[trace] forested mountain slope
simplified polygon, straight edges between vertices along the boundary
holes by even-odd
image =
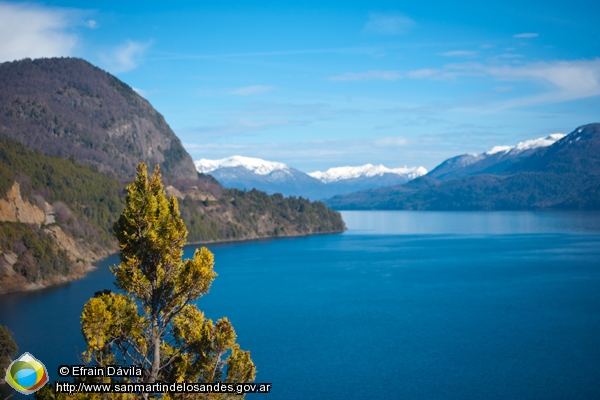
[[[600,123],[582,126],[548,147],[538,149],[530,155],[512,164],[500,174],[481,174],[440,181],[428,176],[418,178],[404,185],[359,192],[329,199],[326,203],[336,209],[397,209],[420,210],[503,210],[558,209],[600,210]]]
[[[143,161],[149,165],[160,164],[166,177],[196,178],[196,171],[191,158],[164,119],[151,105],[124,82],[81,59],[73,58],[51,58],[0,63],[0,134],[16,139],[28,147],[47,155],[56,155],[64,158],[73,157],[78,161],[88,165],[95,165],[100,172],[111,172],[120,177],[133,178],[138,162]]]
[[[125,184],[131,180],[140,161],[146,162],[151,170],[155,163],[160,164],[167,193],[179,199],[180,211],[189,232],[188,242],[226,241],[344,231],[345,226],[340,214],[327,208],[323,203],[255,191],[226,190],[214,178],[197,172],[191,158],[160,115],[143,99],[124,83],[84,61],[76,59],[43,59],[0,64],[0,293],[45,286],[83,276],[94,261],[118,249],[111,229],[122,209]]]

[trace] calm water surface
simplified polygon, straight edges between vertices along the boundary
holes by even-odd
[[[479,212],[473,213],[343,211],[349,231],[339,234],[208,246],[215,254],[217,277],[209,294],[199,301],[200,308],[212,319],[227,315],[235,326],[242,348],[250,349],[258,370],[257,382],[273,382],[272,394],[250,396],[268,399],[587,399],[600,398],[600,214],[580,213]],[[95,291],[114,287],[107,266],[118,262],[112,256],[84,280],[42,291],[0,296],[0,323],[11,327],[21,351],[29,351],[45,363],[54,382],[58,365],[77,363],[77,354],[84,350],[78,320],[84,303]],[[185,254],[190,256],[195,248],[188,247]]]

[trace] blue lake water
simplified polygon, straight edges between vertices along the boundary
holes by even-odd
[[[217,277],[208,295],[199,300],[199,306],[211,319],[228,316],[236,329],[241,347],[250,350],[258,369],[257,382],[273,382],[272,394],[249,396],[270,399],[357,399],[374,398],[417,399],[600,399],[600,213],[496,212],[451,213],[447,212],[362,211],[341,213],[349,229],[342,234],[212,245],[207,246],[215,253]],[[103,261],[100,268],[81,281],[41,291],[0,296],[0,323],[11,327],[21,352],[29,351],[48,366],[51,382],[57,379],[56,367],[61,364],[75,364],[84,346],[79,327],[79,318],[83,305],[96,291],[114,287],[107,266],[117,262],[116,256]],[[195,247],[188,247],[185,254],[191,255]]]

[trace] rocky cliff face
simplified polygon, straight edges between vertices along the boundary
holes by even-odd
[[[85,164],[96,166],[100,172],[112,173],[119,177],[130,178],[134,176],[137,164],[142,160],[148,165],[160,164],[165,177],[196,179],[197,174],[193,161],[164,119],[150,104],[127,85],[116,78],[83,60],[72,58],[24,60],[0,64],[0,134],[10,137],[43,154],[65,158],[71,157]]]
[[[31,253],[26,246],[32,246],[32,243],[18,243],[27,242],[17,237],[16,246],[12,243],[4,243],[6,246],[0,246],[0,293],[22,290],[41,288],[53,284],[64,282],[83,277],[87,271],[94,269],[91,263],[108,255],[108,249],[104,249],[92,248],[82,240],[78,241],[55,224],[52,206],[46,202],[44,206],[46,211],[22,198],[19,183],[15,181],[13,185],[6,194],[4,198],[0,199],[0,221],[22,224],[21,230],[42,231],[51,239],[51,245],[65,253],[70,262],[69,273],[50,276],[43,279],[37,279],[33,282],[17,272],[21,263],[30,261]]]
[[[0,221],[16,222],[20,222],[28,224],[35,224],[39,226],[46,221],[46,213],[38,207],[22,200],[19,183],[15,181],[13,185],[6,194],[5,198],[0,199]]]

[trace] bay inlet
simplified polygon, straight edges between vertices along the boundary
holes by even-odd
[[[242,348],[250,350],[258,371],[257,381],[274,384],[269,399],[360,399],[371,398],[444,399],[588,399],[600,396],[600,214],[568,212],[463,212],[347,211],[341,212],[349,231],[338,234],[206,245],[215,255],[217,277],[209,293],[197,303],[212,320],[226,315],[232,322]],[[21,352],[28,351],[47,365],[51,382],[58,380],[57,367],[63,364],[79,364],[78,355],[85,349],[78,320],[84,304],[96,291],[115,288],[108,266],[118,263],[118,257],[113,256],[99,262],[99,268],[80,281],[38,291],[0,295],[0,324],[9,326]],[[191,256],[196,246],[187,246],[185,256]]]

